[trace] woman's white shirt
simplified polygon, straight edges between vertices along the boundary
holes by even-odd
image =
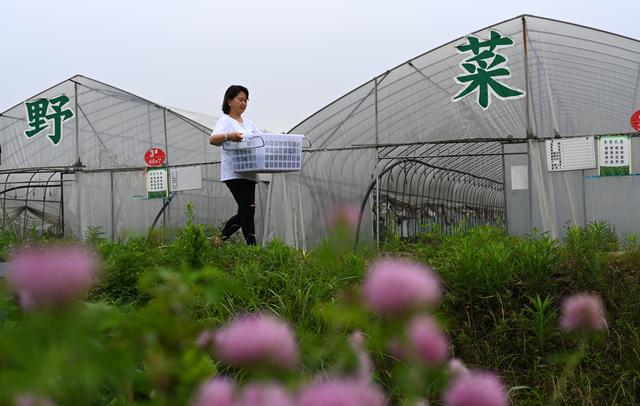
[[[226,114],[219,118],[211,134],[216,134],[234,132],[239,132],[243,134],[260,133],[259,129],[249,120],[247,118],[243,118],[242,124]],[[233,171],[231,151],[225,149],[224,144],[220,146],[221,148],[221,181],[224,181],[232,179],[245,179],[257,181],[257,175],[254,173],[239,173]],[[226,143],[231,143],[234,141],[226,141]]]

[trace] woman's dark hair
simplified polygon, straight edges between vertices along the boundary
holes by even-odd
[[[224,97],[222,105],[222,110],[224,114],[229,114],[230,108],[228,102],[233,99],[241,92],[245,93],[248,99],[249,95],[249,92],[247,88],[243,86],[239,85],[231,85],[226,91]]]

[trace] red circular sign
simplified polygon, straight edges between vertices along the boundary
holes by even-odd
[[[632,114],[630,121],[631,125],[636,131],[640,132],[640,109]]]
[[[145,153],[144,158],[147,165],[153,167],[160,166],[165,162],[166,156],[165,152],[161,149],[157,148],[151,148]]]

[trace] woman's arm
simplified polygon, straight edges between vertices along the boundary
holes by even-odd
[[[228,140],[236,142],[242,141],[243,137],[242,138],[242,133],[233,131],[234,132],[216,133],[209,136],[209,144],[219,146],[224,142]]]

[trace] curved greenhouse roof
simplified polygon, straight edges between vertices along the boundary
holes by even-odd
[[[65,135],[61,137],[58,144],[52,145],[51,140],[42,133],[28,139],[22,134],[31,127],[25,112],[26,101],[0,114],[0,131],[3,135],[2,144],[4,157],[0,171],[16,169],[82,166],[85,170],[91,169],[95,170],[144,166],[142,156],[147,149],[154,146],[170,149],[168,158],[171,164],[186,164],[205,161],[212,158],[203,147],[207,146],[206,134],[211,131],[202,123],[209,123],[205,115],[180,114],[168,108],[112,86],[81,75],[77,75],[40,93],[28,100],[48,99],[66,94],[68,101],[63,107],[76,112],[73,117],[62,122],[61,131]]]
[[[629,117],[640,103],[639,85],[640,75],[640,44],[638,40],[570,23],[527,15],[523,15],[483,29],[455,40],[409,60],[379,75],[320,110],[293,128],[291,133],[305,133],[313,142],[314,148],[336,148],[362,144],[446,141],[458,140],[567,136],[629,132]],[[465,87],[455,80],[467,72],[460,66],[471,54],[463,54],[455,47],[468,42],[469,36],[475,36],[481,41],[489,39],[491,30],[512,39],[513,44],[496,49],[505,57],[510,76],[502,81],[508,86],[525,91],[524,97],[501,101],[494,95],[488,108],[481,108],[473,93],[455,102],[451,99]]]

